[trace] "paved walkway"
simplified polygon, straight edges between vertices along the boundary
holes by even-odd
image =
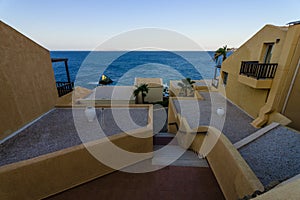
[[[223,195],[213,174],[210,168],[188,167],[169,166],[154,172],[144,173],[139,174],[127,173],[118,171],[108,175],[99,178],[51,197],[48,200],[98,199],[128,199],[132,200],[137,199],[153,199],[157,200],[161,199],[165,200],[170,199],[174,200],[179,199],[189,200],[190,199],[206,199],[204,200],[216,199],[220,200],[224,199]]]

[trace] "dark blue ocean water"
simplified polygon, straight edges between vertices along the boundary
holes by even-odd
[[[134,51],[128,52],[122,51],[104,52],[98,51],[94,52],[86,51],[51,51],[50,53],[52,58],[69,58],[68,62],[71,80],[75,82],[75,85],[94,89],[102,73],[108,76],[114,81],[112,85],[134,85],[134,77],[158,77],[162,78],[164,83],[169,85],[169,80],[178,80],[187,77],[194,79],[211,79],[214,74],[214,68],[215,64],[212,58],[214,52],[207,52],[203,51],[199,52],[191,52],[185,51],[179,52],[157,51]],[[55,75],[56,81],[66,81],[67,79],[64,63],[53,63],[53,67]]]

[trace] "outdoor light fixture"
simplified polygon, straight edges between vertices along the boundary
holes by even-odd
[[[96,116],[96,111],[94,107],[90,106],[88,106],[87,108],[86,106],[85,113],[85,114],[89,122],[93,122]]]
[[[219,117],[220,115],[220,117],[224,116],[225,112],[224,108],[218,108],[216,111]]]

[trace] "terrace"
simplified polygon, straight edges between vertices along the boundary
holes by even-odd
[[[268,188],[270,183],[288,181],[299,173],[300,137],[299,133],[281,126],[272,127],[268,126],[258,130],[249,125],[253,119],[218,93],[206,93],[195,91],[194,97],[170,98],[168,124],[170,133],[160,133],[156,126],[163,115],[163,111],[153,111],[153,105],[120,105],[110,106],[106,105],[96,106],[95,114],[97,118],[89,122],[85,112],[85,106],[78,104],[71,109],[74,103],[72,98],[81,99],[90,94],[89,90],[81,88],[78,94],[71,92],[58,99],[48,50],[44,49],[10,27],[0,22],[2,38],[6,38],[1,47],[11,62],[5,62],[1,65],[3,82],[2,86],[3,96],[0,151],[1,158],[0,171],[0,199],[41,199],[47,197],[55,199],[78,198],[140,198],[217,199],[236,199],[245,197]],[[118,171],[140,168],[145,165],[162,169],[153,172],[136,174]],[[140,156],[132,157],[122,154],[122,149]],[[298,180],[289,195],[297,193]],[[279,192],[283,193],[290,187],[279,188]],[[18,80],[23,84],[12,84],[11,80]],[[200,90],[209,90],[199,83]],[[215,113],[220,108],[225,112]],[[40,58],[26,60],[23,58]],[[109,165],[104,161],[112,161]]]
[[[133,95],[134,87],[132,86],[99,86],[93,90],[92,93],[85,97],[76,101],[80,104],[87,104],[91,103],[100,104],[135,104],[135,99]]]
[[[63,109],[59,108],[54,109],[26,128],[22,130],[14,137],[0,144],[0,152],[1,156],[0,165],[1,166],[29,159],[64,149],[76,146],[80,144],[102,139],[102,138],[117,135],[143,127],[146,127],[150,122],[148,119],[149,110],[147,107],[125,108],[120,107],[120,108],[96,108],[96,114],[98,121],[102,123],[100,129],[93,123],[89,123],[84,113],[84,108],[79,108],[75,109],[67,108]],[[118,114],[118,118],[126,118],[129,114],[134,121],[127,121],[121,128],[113,115],[117,112]],[[77,134],[80,129],[81,133]]]
[[[238,80],[242,83],[254,88],[259,89],[267,89],[271,88],[272,82],[272,80],[275,76],[276,71],[278,64],[276,63],[260,63],[257,61],[242,61]]]
[[[89,122],[85,113],[85,108],[55,108],[18,131],[11,137],[1,141],[0,149],[1,159],[0,174],[1,180],[8,180],[0,182],[1,188],[1,195],[4,199],[24,197],[28,194],[30,198],[43,198],[47,196],[67,189],[122,168],[152,157],[153,142],[152,137],[152,106],[140,106],[127,107],[121,106],[111,107],[105,106],[96,108],[96,118],[93,122]],[[100,162],[90,153],[95,152],[97,155],[111,158],[112,153],[116,161],[114,169]],[[110,147],[111,143],[124,150],[135,153],[142,153],[142,155],[135,157],[126,157],[122,160],[124,157],[122,153],[113,153]],[[25,173],[26,175],[26,181],[20,181]],[[12,193],[13,188],[18,188],[17,192]],[[98,127],[100,122],[101,128]],[[29,192],[30,188],[34,189]],[[113,116],[117,113],[117,117]]]
[[[63,82],[59,81],[56,82],[57,92],[58,90],[58,96],[60,97],[65,95],[73,91],[74,86],[74,82],[71,81],[68,65],[68,59],[66,58],[51,58],[51,62],[54,63],[60,62],[64,62],[67,78],[67,82]]]
[[[169,130],[177,134],[178,141],[181,146],[190,148],[201,156],[206,158],[216,177],[226,199],[237,199],[239,192],[251,194],[251,192],[268,190],[273,187],[286,180],[292,179],[300,173],[300,160],[298,156],[300,152],[300,133],[275,123],[260,129],[255,128],[250,124],[253,119],[242,110],[233,104],[217,92],[205,92],[195,91],[195,98],[185,97],[174,97],[170,99],[169,112]],[[222,107],[225,111],[224,115],[218,115],[217,110]],[[233,178],[239,176],[241,182]],[[242,187],[238,186],[241,183]]]

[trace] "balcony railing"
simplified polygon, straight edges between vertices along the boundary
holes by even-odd
[[[240,74],[256,78],[257,80],[261,79],[274,78],[278,64],[276,63],[258,63],[258,61],[242,61],[240,72]]]
[[[56,82],[56,85],[59,97],[63,96],[73,91],[74,86],[74,82]]]

